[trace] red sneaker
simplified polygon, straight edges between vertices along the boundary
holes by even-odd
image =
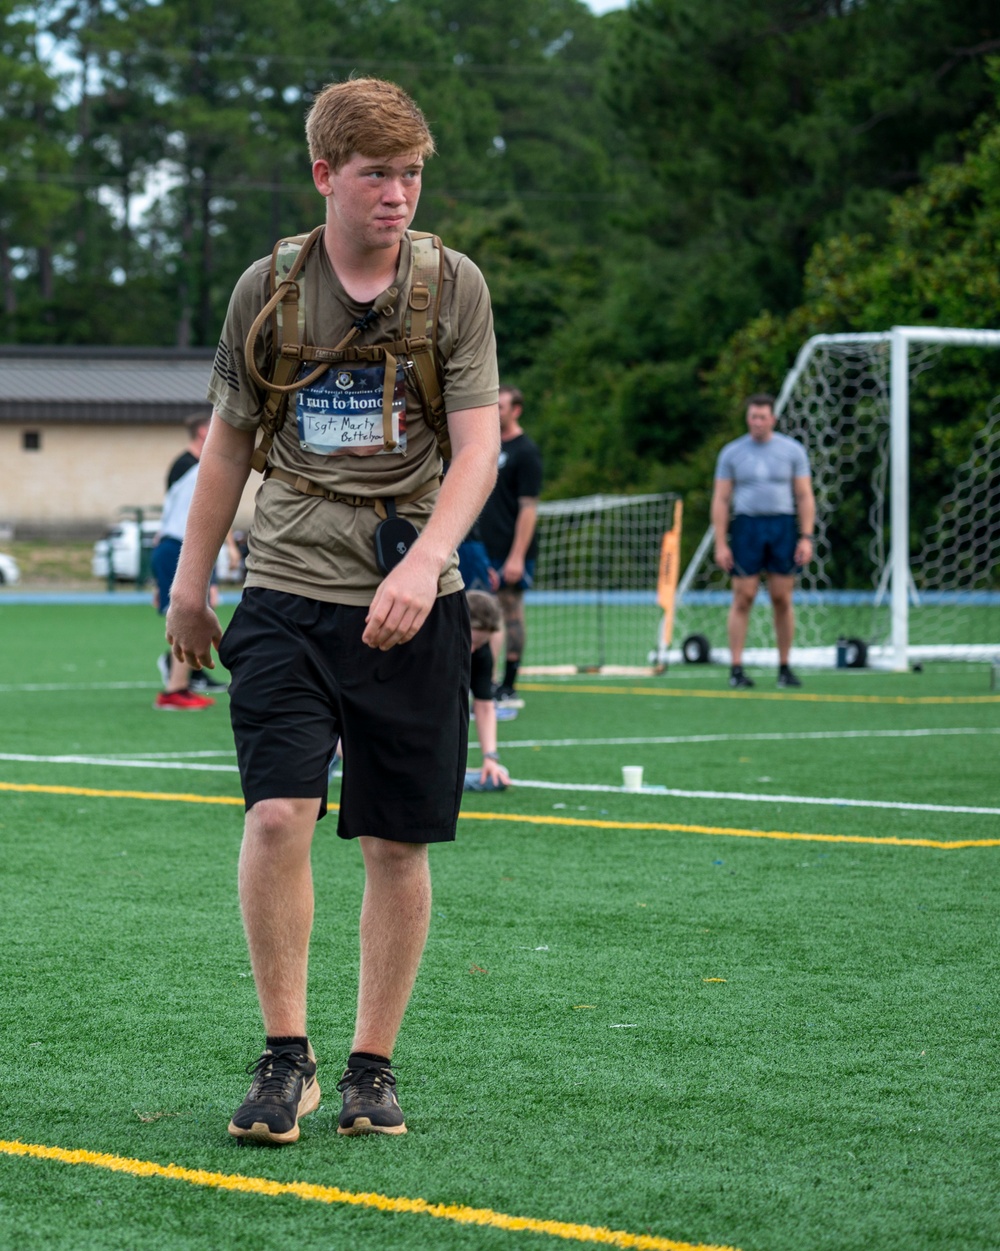
[[[175,710],[197,710],[206,708],[215,704],[213,699],[196,694],[189,690],[183,690],[176,692],[163,692],[159,693],[153,705],[154,709],[170,711]]]

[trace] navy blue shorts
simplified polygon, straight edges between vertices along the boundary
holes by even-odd
[[[268,798],[317,798],[325,816],[329,764],[339,737],[344,752],[338,835],[345,840],[367,835],[400,842],[427,843],[454,840],[465,777],[471,656],[467,600],[462,592],[438,598],[422,628],[411,641],[382,653],[361,642],[367,607],[329,603],[263,588],[247,588],[223,637],[218,656],[230,674],[229,704],[246,807]]]
[[[459,545],[458,550],[459,570],[466,589],[493,592],[489,577],[490,562],[485,546],[481,541],[467,540]]]
[[[750,577],[766,572],[782,575],[792,575],[801,568],[795,564],[794,555],[798,537],[798,521],[795,515],[780,514],[759,516],[747,515],[736,515],[731,520],[729,541],[734,560],[732,576]]]
[[[170,591],[176,571],[181,549],[181,540],[165,536],[160,538],[152,552],[151,569],[158,586],[159,594],[158,611],[162,615],[167,612],[170,601]]]
[[[165,615],[169,607],[171,586],[176,572],[182,544],[180,540],[164,535],[158,541],[153,549],[151,561],[151,571],[158,587],[158,613]],[[214,568],[210,579],[213,586],[218,582]]]

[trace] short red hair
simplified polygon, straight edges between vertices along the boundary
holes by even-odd
[[[375,78],[359,78],[329,85],[318,94],[307,114],[306,131],[311,161],[326,160],[334,173],[356,154],[377,158],[393,158],[413,152],[427,159],[435,152],[434,141],[423,113],[407,93],[395,84]]]

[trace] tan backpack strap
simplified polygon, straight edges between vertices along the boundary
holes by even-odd
[[[410,232],[411,246],[411,285],[405,327],[405,337],[417,339],[429,336],[436,345],[441,288],[443,277],[444,249],[440,239],[435,235],[425,232]],[[428,321],[431,325],[428,335]]]
[[[444,250],[441,241],[437,236],[424,232],[411,232],[412,276],[405,326],[406,338],[429,340],[430,350],[413,352],[414,374],[423,408],[437,440],[443,459],[449,461],[452,455],[438,362],[437,347],[441,287],[443,282]]]
[[[254,320],[247,335],[245,346],[246,367],[253,381],[265,392],[289,393],[308,385],[322,375],[330,366],[323,363],[305,378],[295,381],[294,377],[299,365],[300,337],[305,331],[305,307],[300,302],[300,286],[296,280],[311,250],[324,231],[323,225],[317,227],[308,235],[279,240],[272,253],[271,274],[272,294]],[[273,351],[275,356],[275,371],[270,379],[264,378],[257,368],[255,357],[258,337],[265,321],[274,315]]]
[[[386,347],[385,356],[382,395],[383,445],[386,450],[391,450],[398,446],[398,440],[394,437],[393,412],[396,381],[397,359]]]

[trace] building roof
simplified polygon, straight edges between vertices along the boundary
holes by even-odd
[[[0,423],[88,422],[177,423],[194,412],[210,412],[211,406],[206,396],[214,350],[0,345]]]

